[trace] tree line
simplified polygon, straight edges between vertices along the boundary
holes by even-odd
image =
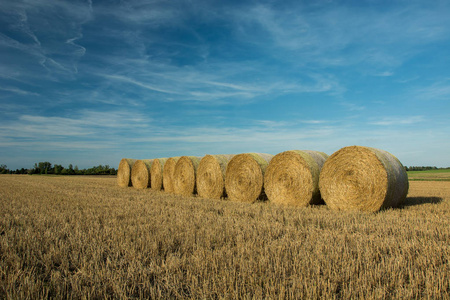
[[[74,166],[71,164],[66,168],[61,165],[57,164],[52,165],[52,163],[48,162],[38,162],[40,163],[35,163],[33,168],[25,169],[24,168],[13,170],[9,170],[6,165],[0,165],[0,174],[30,174],[28,175],[37,174],[43,174],[66,175],[116,175],[118,171],[114,168],[112,168],[108,165],[101,165],[95,166],[91,168],[85,169],[79,169],[78,166]]]
[[[438,168],[435,166],[411,166],[409,167],[405,166],[405,170],[408,171],[423,171],[434,170],[445,169],[449,169],[449,167],[445,168]]]
[[[38,162],[40,163],[35,163],[34,167],[29,169],[24,169],[24,168],[13,170],[9,170],[5,164],[0,165],[0,174],[44,174],[67,175],[116,175],[118,171],[114,168],[112,168],[108,165],[101,165],[95,166],[91,168],[85,169],[79,169],[77,165],[75,167],[71,164],[66,168],[61,165],[57,164],[53,165],[49,162]],[[438,168],[435,166],[405,166],[405,171],[422,171],[444,169],[450,169],[450,167],[444,168]]]

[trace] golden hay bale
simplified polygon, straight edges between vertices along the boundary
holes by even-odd
[[[165,191],[169,193],[174,193],[173,175],[174,175],[175,166],[180,157],[170,157],[172,158],[168,158],[164,165],[163,170],[163,186]]]
[[[201,160],[198,167],[196,180],[197,188],[198,195],[205,198],[215,199],[219,199],[226,196],[225,187],[225,178],[226,168],[228,163],[234,155],[205,155]]]
[[[122,158],[119,164],[117,175],[117,182],[119,186],[123,187],[127,187],[132,185],[131,178],[131,173],[132,167],[136,160],[137,159],[134,159]]]
[[[143,160],[137,160],[134,164],[132,168],[131,175],[131,180],[133,187],[142,189],[147,188],[151,186],[151,180],[150,171],[153,160],[154,159],[147,159]]]
[[[189,156],[182,156],[176,163],[173,177],[174,191],[175,194],[185,196],[191,196],[196,193],[196,175],[198,167],[201,157]]]
[[[280,153],[274,156],[268,166],[264,178],[264,188],[269,201],[278,204],[294,206],[306,206],[310,204],[319,204],[323,203],[319,190],[319,177],[320,171],[328,155],[322,152],[305,150],[293,150]]]
[[[264,174],[269,163],[273,156],[272,154],[250,153],[242,153],[234,156],[229,162],[226,170],[225,181],[225,187],[229,199],[233,201],[247,202],[252,203],[260,199],[264,199],[265,196],[263,187],[264,179]]]
[[[150,173],[151,179],[151,188],[154,190],[161,190],[163,185],[163,170],[165,162],[169,159],[166,158],[157,158],[159,159],[154,159],[152,164],[151,167]]]
[[[319,186],[321,194],[326,203],[331,209],[338,210],[353,210],[373,212],[377,211],[383,208],[399,206],[405,199],[409,188],[407,174],[403,166],[397,158],[391,154],[385,151],[373,148],[358,146],[351,146],[342,148],[334,153],[328,158],[323,167],[320,175]]]

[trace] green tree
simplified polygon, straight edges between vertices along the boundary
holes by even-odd
[[[47,174],[51,171],[52,165],[50,162],[39,162],[38,166],[39,166],[40,173],[43,174]]]
[[[63,168],[61,165],[55,164],[54,167],[54,173],[58,175],[60,175]]]
[[[71,164],[69,164],[68,169],[68,174],[70,175],[74,175],[75,173],[74,168],[73,170],[73,165]]]

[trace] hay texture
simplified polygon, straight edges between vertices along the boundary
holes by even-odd
[[[151,188],[154,190],[161,190],[163,186],[163,170],[165,163],[167,160],[167,158],[157,158],[159,159],[154,159],[152,164],[151,167],[150,173],[151,179]]]
[[[264,199],[265,195],[263,187],[264,181],[264,174],[273,155],[269,154],[253,153],[245,153],[236,155],[230,160],[227,166],[225,178],[225,186],[228,197],[231,201],[236,201],[252,203],[260,199]]]
[[[320,171],[328,155],[322,152],[305,150],[292,150],[280,153],[274,156],[268,166],[264,178],[264,188],[269,201],[277,204],[302,207],[312,204],[323,204],[319,190],[319,177]]]
[[[131,174],[131,178],[132,186],[136,188],[142,189],[149,188],[151,185],[151,177],[150,172],[153,159],[147,159],[143,160],[137,160],[134,164],[132,168]]]
[[[205,155],[201,160],[198,167],[196,180],[197,190],[199,196],[204,198],[217,199],[221,199],[222,197],[226,197],[225,186],[225,178],[226,170],[228,163],[234,155]]]
[[[374,212],[383,208],[396,207],[401,204],[405,199],[409,188],[407,174],[403,166],[397,158],[388,152],[378,149],[359,146],[351,146],[342,148],[331,155],[325,163],[320,174],[319,185],[321,194],[327,205],[334,210],[352,210]]]
[[[131,171],[136,159],[122,158],[119,164],[117,175],[117,182],[119,186],[123,187],[127,187],[132,185],[131,178]]]
[[[173,184],[174,178],[174,173],[176,164],[180,157],[170,157],[172,158],[168,158],[164,165],[163,170],[163,185],[165,192],[172,193],[174,193],[174,182]]]
[[[173,175],[174,193],[178,195],[187,196],[191,196],[196,193],[196,175],[197,171],[201,158],[202,157],[188,156],[182,156],[177,162],[175,166],[174,174]]]

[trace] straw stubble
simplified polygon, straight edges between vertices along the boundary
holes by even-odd
[[[319,186],[321,194],[326,203],[331,209],[338,210],[353,210],[374,212],[384,208],[399,206],[405,199],[409,188],[407,174],[403,166],[397,158],[391,154],[383,150],[373,148],[358,146],[351,146],[342,148],[331,155],[325,163],[320,174]]]
[[[198,167],[196,180],[198,194],[200,197],[214,199],[221,199],[222,197],[226,197],[225,182],[225,178],[226,170],[228,163],[234,155],[205,155],[201,160]]]
[[[290,150],[278,154],[273,157],[268,166],[264,178],[264,188],[270,202],[283,205],[303,207],[312,204],[323,204],[319,190],[319,177],[320,171],[328,155],[322,152],[306,150]]]
[[[260,199],[264,199],[265,195],[263,187],[264,181],[264,174],[269,163],[273,156],[272,154],[252,153],[242,153],[234,156],[229,162],[226,170],[225,181],[225,186],[229,200],[252,203]]]

